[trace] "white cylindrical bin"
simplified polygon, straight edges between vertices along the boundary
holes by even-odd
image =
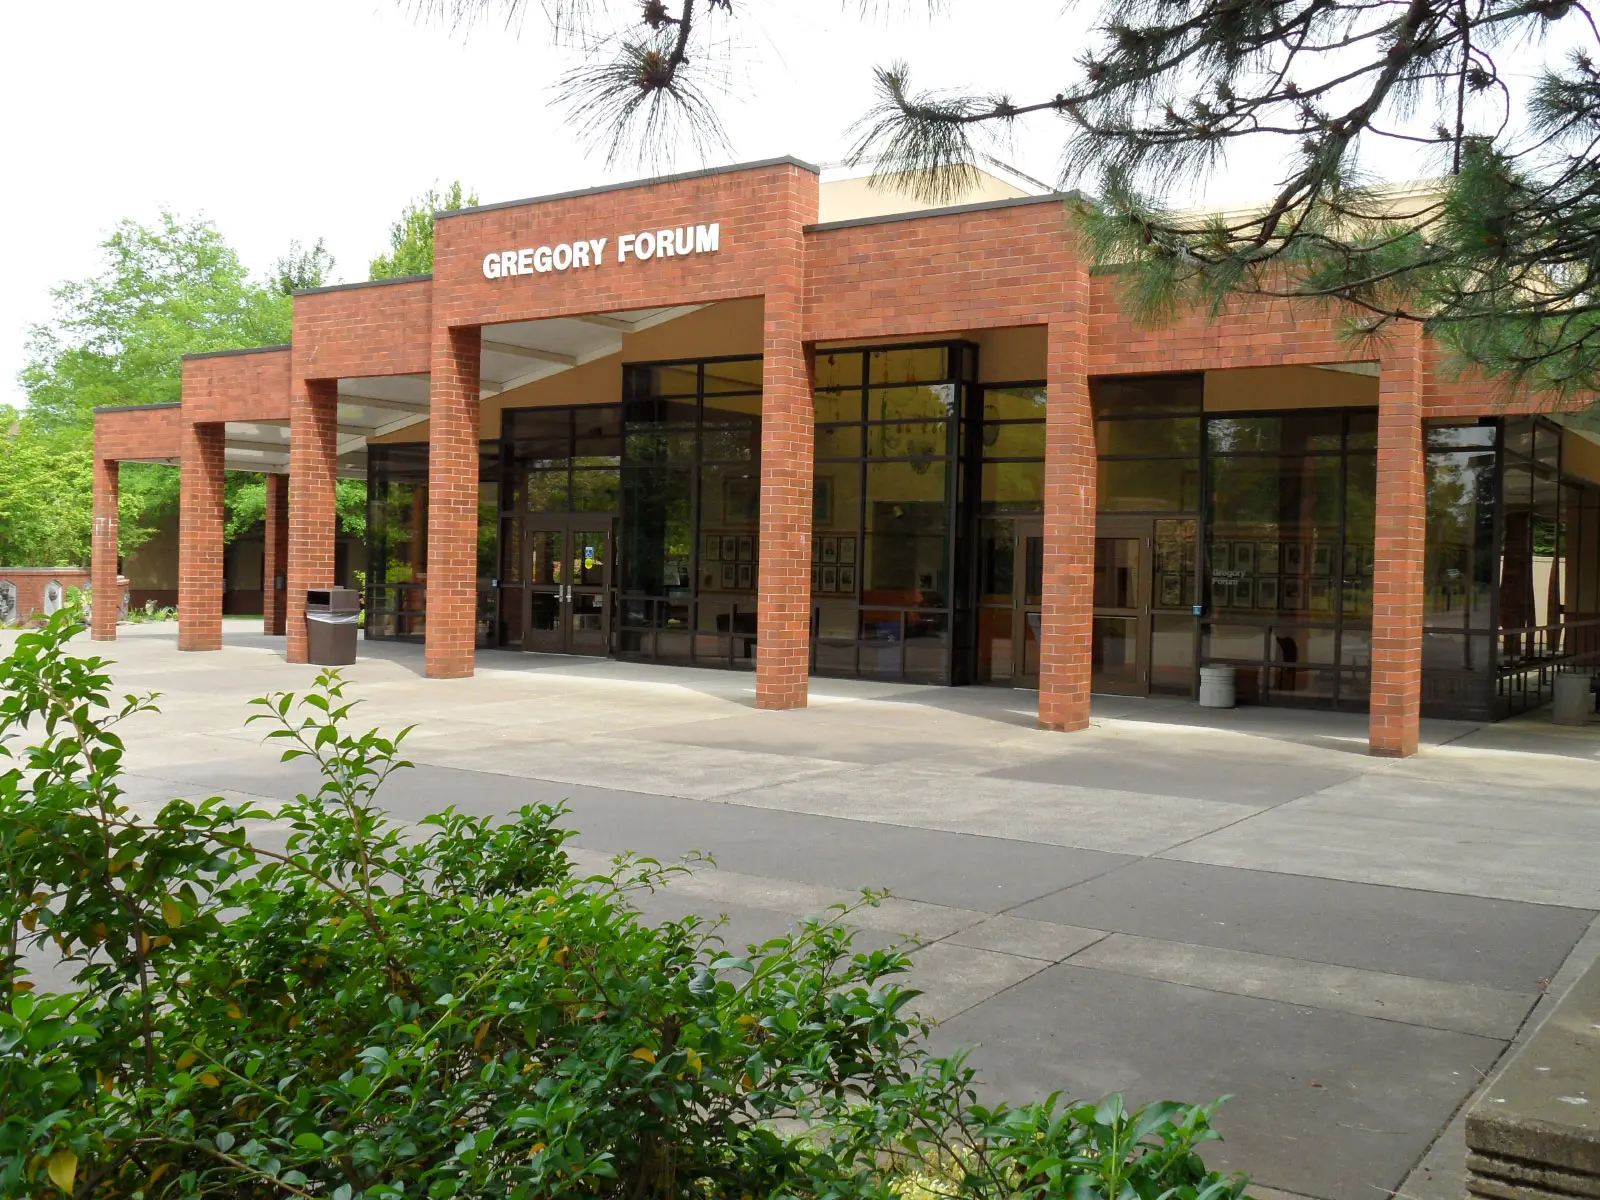
[[[1235,668],[1231,666],[1208,666],[1200,668],[1200,683],[1198,703],[1201,707],[1220,708],[1231,708],[1235,706],[1236,695],[1235,688]]]
[[[1594,712],[1594,698],[1591,692],[1591,677],[1587,674],[1561,672],[1554,676],[1553,720],[1556,725],[1586,725]]]

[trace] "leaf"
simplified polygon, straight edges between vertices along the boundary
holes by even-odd
[[[163,903],[161,907],[163,918],[170,928],[178,928],[182,923],[183,915],[181,907],[176,901],[168,900]]]
[[[197,1061],[197,1055],[192,1051],[186,1051],[177,1061],[177,1066],[179,1070],[186,1070]]]
[[[49,1178],[63,1192],[69,1195],[73,1192],[79,1157],[70,1149],[64,1148],[54,1152],[48,1160],[47,1171]]]
[[[647,1048],[642,1047],[635,1050],[631,1053],[631,1057],[639,1060],[648,1064],[654,1064],[656,1061],[656,1056],[654,1052]]]
[[[217,1076],[209,1072],[204,1072],[199,1077],[200,1082],[206,1086],[210,1087],[214,1087],[218,1086],[220,1081]]]

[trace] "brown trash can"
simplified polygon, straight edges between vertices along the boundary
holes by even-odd
[[[305,617],[307,624],[308,663],[313,665],[336,666],[353,665],[356,660],[356,644],[360,618],[358,593],[350,588],[309,589],[306,594]]]

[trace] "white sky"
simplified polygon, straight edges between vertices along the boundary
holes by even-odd
[[[0,3],[0,226],[5,238],[5,278],[0,289],[0,403],[22,401],[17,383],[27,328],[51,315],[50,287],[96,270],[98,241],[124,216],[150,222],[162,207],[212,219],[254,272],[263,272],[291,241],[324,238],[337,258],[335,278],[361,280],[403,203],[435,183],[460,178],[489,203],[649,174],[634,163],[607,170],[552,103],[551,83],[576,57],[551,48],[536,14],[519,36],[492,24],[462,35],[416,20],[400,0],[275,0],[270,5],[208,0],[83,0],[70,4],[26,4]],[[722,111],[737,162],[791,153],[814,162],[838,161],[849,145],[848,126],[871,105],[871,68],[896,57],[909,59],[922,86],[1008,87],[1019,101],[1053,93],[1089,9],[1063,19],[1059,0],[967,0],[931,24],[912,0],[900,0],[894,24],[857,18],[857,5],[818,0],[755,0],[755,12],[735,24],[742,49]],[[1024,130],[1004,158],[1033,176],[1054,180],[1059,142],[1051,121],[1042,120]],[[1230,172],[1208,189],[1207,200],[1230,203],[1266,188],[1276,172]],[[705,165],[691,155],[679,155],[676,170]],[[1019,38],[1019,27],[1049,35]]]

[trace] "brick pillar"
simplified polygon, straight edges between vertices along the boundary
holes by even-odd
[[[335,581],[337,446],[337,380],[293,380],[290,386],[290,461],[288,487],[287,589],[284,606],[287,660],[292,663],[307,662],[307,642],[304,617],[305,594],[308,589],[331,587]]]
[[[764,317],[760,524],[758,562],[758,633],[756,671],[756,704],[759,709],[780,710],[806,707],[808,700],[811,599],[810,587],[814,440],[814,398],[811,360],[800,341],[799,294],[784,292],[765,296]]]
[[[201,651],[221,649],[225,507],[224,426],[220,423],[183,422],[180,433],[180,478],[178,644],[179,650]]]
[[[1096,509],[1096,446],[1087,373],[1086,325],[1080,314],[1050,323],[1048,328],[1046,436],[1044,498],[1044,563],[1041,624],[1039,721],[1042,728],[1061,731],[1081,729],[1089,723],[1094,540]]]
[[[1378,435],[1369,748],[1373,755],[1404,757],[1416,753],[1419,744],[1425,516],[1422,369],[1417,336],[1402,329],[1381,364]]]
[[[280,576],[286,580],[289,542],[288,476],[284,474],[267,474],[266,478],[264,549],[262,576],[263,614],[263,631],[265,635],[280,636],[285,634],[286,601],[287,589],[275,586]]]
[[[95,457],[93,472],[93,510],[91,574],[93,594],[90,637],[94,640],[115,640],[121,600],[118,582],[119,520],[119,465],[117,461]]]
[[[481,338],[477,327],[435,329],[431,357],[425,673],[428,678],[459,678],[474,674],[477,595],[477,550],[480,399],[479,362]]]

